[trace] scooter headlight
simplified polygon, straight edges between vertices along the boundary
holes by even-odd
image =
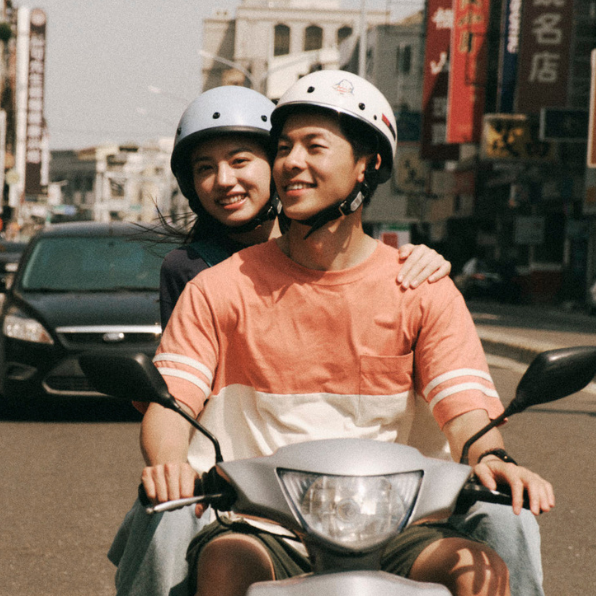
[[[402,530],[412,511],[419,491],[423,472],[419,471],[379,476],[334,476],[277,469],[288,499],[295,513],[309,532],[313,533],[338,546],[352,550],[360,550],[376,546]]]

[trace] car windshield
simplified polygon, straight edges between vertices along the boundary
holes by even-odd
[[[49,237],[40,239],[36,244],[26,264],[20,285],[22,290],[28,291],[63,292],[90,292],[158,290],[160,268],[164,255],[177,245],[169,243],[157,243],[145,240],[128,238],[124,236],[96,237]]]

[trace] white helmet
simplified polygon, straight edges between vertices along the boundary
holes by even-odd
[[[269,139],[271,125],[270,116],[275,105],[266,97],[252,89],[236,86],[222,86],[206,91],[193,100],[183,114],[177,128],[171,160],[171,169],[176,177],[182,193],[188,198],[194,211],[198,206],[189,161],[190,152],[198,141],[215,136],[230,134],[245,134],[262,138],[266,144]]]
[[[382,161],[379,173],[379,182],[384,182],[390,178],[397,145],[397,128],[393,109],[383,94],[370,82],[355,74],[339,70],[321,70],[306,75],[293,84],[282,96],[274,110],[271,117],[273,128],[279,131],[293,107],[308,105],[343,113],[369,125],[373,130],[379,140],[379,151]]]

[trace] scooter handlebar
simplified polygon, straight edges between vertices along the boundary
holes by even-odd
[[[456,514],[467,512],[475,503],[480,501],[506,505],[511,505],[512,499],[511,488],[507,485],[498,485],[497,490],[492,490],[479,483],[477,479],[471,478],[464,486],[459,495],[455,511]],[[528,495],[524,494],[523,508],[529,509],[530,505]]]
[[[146,507],[146,512],[150,514],[178,509],[190,505],[200,503],[206,503],[221,511],[228,511],[236,500],[236,493],[229,483],[219,475],[214,467],[195,480],[194,496],[165,502],[153,505],[146,492],[142,482],[138,488],[138,498],[142,506]]]

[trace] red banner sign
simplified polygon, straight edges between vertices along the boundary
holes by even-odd
[[[479,142],[482,130],[482,119],[484,111],[487,55],[487,35],[489,19],[489,0],[453,0],[454,22],[451,39],[451,62],[449,82],[447,131],[447,141],[453,143],[466,143]]]
[[[427,13],[425,58],[424,67],[421,156],[424,159],[443,161],[448,160],[456,160],[459,155],[459,146],[447,144],[446,138],[447,118],[447,101],[449,74],[449,52],[451,33],[453,22],[452,0],[428,0]]]
[[[570,68],[570,52],[573,21],[573,0],[525,0],[522,7],[522,22],[517,103],[517,113],[539,113],[542,107],[565,107],[567,99],[568,75]]]

